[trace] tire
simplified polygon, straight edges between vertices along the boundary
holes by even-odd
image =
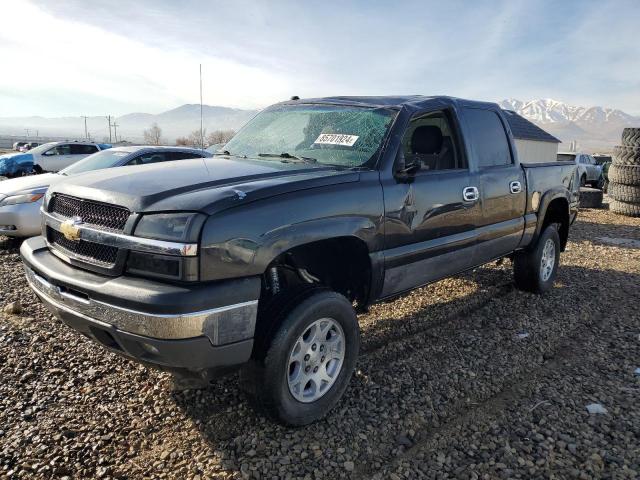
[[[612,164],[609,169],[608,174],[609,180],[611,183],[615,183],[629,185],[640,185],[640,166],[622,165]]]
[[[323,418],[337,403],[346,389],[354,371],[359,351],[360,338],[359,327],[353,306],[343,295],[323,289],[313,289],[298,297],[303,299],[293,306],[283,307],[273,313],[276,327],[268,340],[255,347],[253,358],[241,373],[241,380],[255,407],[281,423],[290,426],[303,426]],[[343,357],[341,361],[326,358],[320,352],[332,351],[335,347],[329,347],[331,334],[335,342],[342,338]],[[320,332],[319,327],[331,327],[324,336],[314,341],[304,340],[305,335]],[[291,356],[300,344],[308,356],[301,356],[294,362]],[[312,381],[317,372],[325,372],[328,382]],[[294,377],[311,380],[297,383]],[[318,389],[318,382],[325,387],[323,393]],[[333,377],[328,372],[335,368]],[[309,373],[304,372],[309,366]],[[288,302],[280,302],[282,306]]]
[[[632,146],[615,146],[613,154],[613,163],[619,165],[640,165],[640,147]]]
[[[560,253],[560,239],[556,226],[552,224],[546,227],[541,234],[535,246],[532,250],[517,252],[514,258],[514,278],[516,287],[522,290],[540,294],[544,293],[552,287],[556,276],[559,263]],[[545,251],[545,247],[550,250],[549,244],[553,245],[553,252]],[[553,265],[549,268],[549,258],[553,257]],[[543,253],[545,262],[543,267]]]
[[[629,203],[640,203],[640,186],[633,186],[614,183],[609,184],[609,190],[608,194],[615,200]]]
[[[516,253],[513,262],[513,274],[515,282],[517,288],[530,292],[542,294],[549,290],[552,286],[558,272],[558,265],[560,262],[560,237],[558,234],[558,230],[555,225],[551,224],[546,227],[541,233],[535,246],[532,250],[528,250]],[[543,254],[550,252],[545,252],[545,246],[549,242],[553,243],[553,265],[550,271],[546,268],[542,269]]]
[[[602,206],[603,194],[602,190],[592,188],[582,187],[580,189],[579,206],[582,208],[599,208]]]
[[[624,128],[622,134],[622,145],[629,146],[640,147],[640,128]]]
[[[640,217],[640,204],[636,203],[631,203],[615,200],[609,203],[609,208],[612,212],[626,216],[633,217]]]
[[[44,172],[41,166],[36,164],[33,167],[33,172],[36,174],[40,174],[44,173]]]

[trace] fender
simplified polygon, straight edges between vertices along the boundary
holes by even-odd
[[[540,203],[537,214],[537,218],[538,218],[535,231],[531,241],[529,245],[532,246],[536,243],[541,233],[544,220],[547,210],[551,202],[559,198],[564,199],[567,203],[567,209],[566,213],[567,217],[567,222],[569,222],[570,214],[570,210],[569,205],[571,204],[568,192],[564,187],[557,187],[547,191],[542,197]]]
[[[236,208],[227,210],[210,217],[204,225],[201,241],[202,256],[201,261],[201,278],[206,281],[262,275],[275,258],[292,248],[324,240],[339,238],[355,238],[364,243],[369,253],[383,250],[383,206],[382,191],[376,171],[362,175],[357,188],[352,184],[340,184],[311,189],[268,198]]]

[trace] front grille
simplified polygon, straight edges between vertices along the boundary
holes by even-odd
[[[123,207],[115,206],[89,200],[85,200],[65,195],[54,195],[51,199],[49,205],[49,211],[67,218],[80,217],[84,223],[112,230],[123,231],[130,214],[129,210]]]
[[[49,242],[68,253],[73,254],[74,257],[88,262],[105,266],[112,266],[116,262],[118,251],[117,247],[108,246],[82,240],[76,241],[69,240],[61,233],[53,229],[49,229]]]

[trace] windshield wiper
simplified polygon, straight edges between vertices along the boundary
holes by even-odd
[[[309,157],[299,156],[295,156],[285,152],[279,154],[273,153],[259,153],[258,156],[261,157],[278,157],[286,160],[282,160],[283,163],[288,163],[287,160],[294,160],[299,161],[305,163],[317,163],[317,159]]]
[[[212,154],[214,155],[218,155],[233,156],[237,157],[246,158],[246,156],[244,155],[233,154],[227,150],[222,150],[224,151],[217,151]]]

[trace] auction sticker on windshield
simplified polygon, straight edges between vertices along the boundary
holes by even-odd
[[[355,135],[337,134],[320,134],[318,138],[315,140],[314,144],[327,144],[332,145],[353,146],[359,137]]]

